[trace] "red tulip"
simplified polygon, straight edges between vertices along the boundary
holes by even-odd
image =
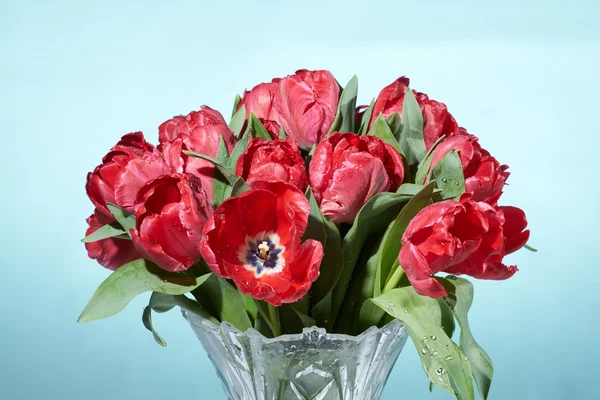
[[[90,199],[99,211],[109,218],[113,218],[111,213],[106,207],[106,202],[115,204],[133,214],[133,207],[137,191],[147,182],[161,175],[171,173],[169,168],[153,145],[145,141],[142,131],[125,135],[121,139],[102,160],[103,162],[87,175],[86,191]]]
[[[85,244],[89,257],[98,261],[102,266],[111,270],[115,270],[120,267],[130,262],[142,257],[135,248],[131,240],[115,238],[108,238],[102,240]],[[97,209],[87,220],[89,227],[86,232],[86,236],[91,234],[105,225],[116,221],[108,217]]]
[[[224,139],[227,148],[230,153],[235,145],[235,139],[222,116],[219,112],[203,105],[200,110],[192,112],[185,117],[177,116],[162,124],[159,129],[160,148],[167,163],[175,173],[190,173],[199,177],[208,199],[212,202],[213,194],[214,165],[208,161],[195,157],[190,157],[183,154],[182,149],[203,154],[214,158],[217,157],[220,137]]]
[[[409,224],[402,238],[403,245],[399,254],[399,263],[404,269],[409,280],[417,293],[435,298],[446,296],[447,292],[443,287],[432,275],[441,272],[458,275],[464,274],[481,279],[501,280],[509,278],[518,270],[516,266],[507,266],[502,263],[504,255],[521,247],[529,236],[529,231],[523,231],[526,225],[525,215],[511,209],[512,215],[506,220],[502,209],[496,209],[487,203],[473,201],[468,194],[462,196],[459,202],[450,200],[435,203],[421,210]]]
[[[401,156],[393,147],[373,136],[359,136],[353,133],[334,133],[323,140],[316,148],[309,167],[309,180],[316,199],[320,206],[322,213],[336,223],[346,222],[352,223],[362,206],[377,193],[396,190],[403,181],[404,173],[404,168]]]
[[[254,113],[258,118],[266,120],[277,121],[275,113],[273,109],[273,101],[278,88],[279,78],[275,78],[269,83],[261,83],[249,91],[246,90],[240,102],[237,107],[238,110],[244,105],[246,109],[246,118],[249,118],[250,113]]]
[[[272,120],[266,120],[261,118],[260,121],[273,140],[275,140],[279,138],[280,129],[280,125],[276,122]]]
[[[443,103],[432,100],[424,93],[414,92],[415,96],[421,110],[423,118],[423,132],[426,148],[429,149],[437,140],[442,135],[450,136],[458,133],[458,125]],[[381,112],[386,119],[395,112],[401,116],[404,99],[404,95],[409,85],[409,79],[405,77],[400,77],[391,84],[385,87],[379,94],[374,105],[370,127]]]
[[[432,168],[449,152],[455,148],[460,157],[464,175],[466,188],[467,192],[472,194],[472,199],[476,201],[485,201],[492,205],[496,204],[503,190],[506,180],[510,174],[507,172],[508,166],[502,165],[488,152],[479,145],[477,137],[469,134],[462,130],[462,134],[445,139],[435,148],[435,153],[432,162]]]
[[[153,262],[165,270],[174,272],[186,270],[202,258],[198,246],[203,235],[202,230],[205,223],[211,213],[211,209],[201,185],[200,179],[190,174],[174,174],[169,176],[162,176],[150,182],[139,191],[136,203],[136,230],[131,229],[133,243],[143,257]]]
[[[323,245],[317,240],[307,240],[302,244],[300,239],[307,228],[310,206],[304,194],[294,186],[281,182],[256,182],[252,190],[226,200],[220,205],[204,227],[204,236],[200,245],[203,257],[213,272],[220,276],[233,280],[241,292],[278,306],[284,303],[293,303],[304,296],[318,276],[320,263],[323,256]]]
[[[252,186],[256,181],[278,181],[290,183],[298,188],[302,191],[305,191],[308,184],[304,161],[294,141],[290,139],[268,141],[262,138],[252,139],[247,149],[240,157],[237,164],[236,175],[242,177],[248,185]]]
[[[328,132],[336,115],[340,91],[338,83],[328,71],[320,70],[316,71],[300,70],[295,74],[282,79],[279,83],[277,93],[273,101],[273,108],[277,116],[276,121],[283,126],[287,134],[291,139],[295,140],[300,148],[307,150],[320,141],[323,136]]]

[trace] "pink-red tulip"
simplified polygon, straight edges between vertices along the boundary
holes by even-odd
[[[527,222],[522,211],[513,207],[497,209],[487,203],[473,201],[468,193],[461,197],[460,201],[448,200],[432,204],[421,210],[409,224],[402,238],[403,246],[400,251],[398,259],[412,285],[417,293],[435,298],[447,295],[446,289],[431,276],[439,272],[459,275],[464,274],[480,279],[503,280],[509,278],[518,270],[516,266],[506,266],[502,262],[505,255],[523,246],[529,237],[529,231],[525,229]]]
[[[277,92],[273,101],[273,108],[277,116],[276,121],[283,127],[290,138],[296,141],[300,148],[308,150],[315,144],[319,143],[322,137],[328,132],[331,127],[337,111],[340,92],[339,84],[328,71],[320,70],[315,71],[299,70],[295,75],[291,75],[279,81]]]
[[[203,236],[202,229],[212,210],[203,190],[200,179],[190,174],[174,174],[160,177],[150,182],[139,191],[136,203],[136,230],[131,229],[133,243],[143,257],[155,263],[165,270],[174,272],[186,270],[202,258],[198,246]]]
[[[378,193],[397,189],[403,181],[404,169],[402,158],[394,148],[373,136],[360,136],[354,133],[334,133],[323,140],[316,148],[309,167],[309,181],[322,213],[336,223],[346,222],[352,223],[360,209],[368,200]]]

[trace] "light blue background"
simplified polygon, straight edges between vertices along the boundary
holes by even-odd
[[[77,325],[77,316],[107,272],[87,257],[81,239],[92,207],[84,192],[85,176],[123,133],[142,129],[156,143],[157,126],[169,117],[209,104],[228,116],[235,93],[276,76],[284,76],[299,68],[330,69],[342,84],[356,73],[360,80],[360,102],[367,103],[381,88],[404,73],[411,78],[413,87],[445,102],[460,124],[468,128],[512,172],[503,201],[526,209],[537,254],[522,251],[510,258],[522,270],[507,282],[476,282],[476,300],[471,316],[473,332],[494,360],[496,371],[490,399],[590,399],[597,398],[599,295],[598,256],[598,106],[600,50],[599,9],[592,1],[560,1],[508,0],[482,5],[483,1],[258,2],[142,1],[3,1],[0,5],[0,88],[1,182],[0,399],[221,399],[221,388],[201,346],[177,311],[155,317],[155,325],[170,346],[160,349],[139,321],[146,296],[137,299],[112,319]],[[383,399],[449,399],[438,387],[431,395],[414,347],[409,342],[392,374]]]

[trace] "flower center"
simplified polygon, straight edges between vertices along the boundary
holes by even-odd
[[[262,234],[255,238],[246,238],[247,246],[244,246],[239,253],[241,262],[244,262],[246,268],[254,272],[256,277],[260,277],[264,273],[270,274],[280,272],[284,264],[284,260],[282,254],[285,248],[279,244],[279,239],[278,235],[272,233],[270,234]]]

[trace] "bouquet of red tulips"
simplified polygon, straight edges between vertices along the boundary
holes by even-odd
[[[290,76],[260,84],[237,98],[229,124],[218,111],[205,106],[184,116],[175,116],[158,127],[158,147],[147,142],[140,131],[124,135],[87,177],[86,191],[95,208],[84,240],[89,256],[114,272],[102,283],[82,313],[79,321],[97,320],[119,313],[135,295],[153,291],[142,320],[160,344],[165,344],[152,327],[151,311],[163,312],[177,306],[218,323],[226,320],[242,331],[253,328],[268,337],[301,332],[303,328],[316,325],[333,332],[356,335],[371,326],[381,326],[395,318],[401,321],[415,343],[430,381],[459,398],[473,398],[474,380],[483,399],[487,398],[493,372],[492,361],[471,335],[467,315],[473,299],[473,285],[459,274],[481,279],[504,280],[515,274],[517,267],[503,264],[504,256],[525,246],[529,236],[525,214],[519,208],[498,205],[509,172],[479,144],[478,138],[459,126],[445,105],[409,88],[409,80],[403,76],[384,88],[369,106],[356,106],[358,81],[354,76],[343,89],[329,72],[301,70]],[[461,331],[459,344],[451,340],[457,321]]]

